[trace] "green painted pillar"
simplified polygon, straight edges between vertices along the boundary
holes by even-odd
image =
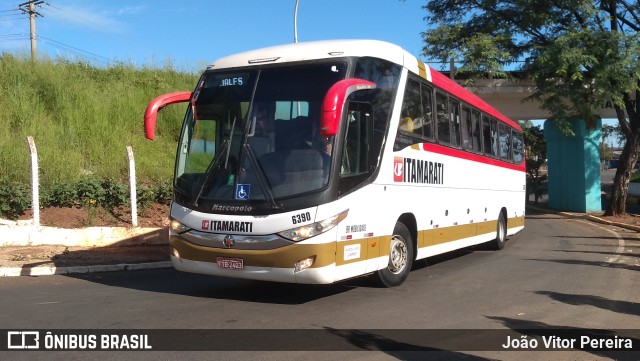
[[[602,124],[601,119],[597,119],[593,124],[587,125],[581,118],[571,118],[570,123],[575,136],[568,136],[562,133],[555,122],[547,120],[544,124],[544,134],[547,145],[548,172],[548,185],[549,207],[557,210],[579,212],[596,212],[601,211],[601,192],[599,147],[601,140],[601,130]]]

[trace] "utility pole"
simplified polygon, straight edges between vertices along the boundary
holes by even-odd
[[[35,18],[38,16],[43,17],[40,13],[36,11],[36,6],[41,6],[44,2],[44,0],[30,0],[19,5],[19,9],[22,10],[23,14],[29,14],[30,24],[30,31],[31,53],[32,61],[37,61],[36,31]]]

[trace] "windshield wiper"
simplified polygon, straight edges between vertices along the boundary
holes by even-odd
[[[219,165],[222,161],[224,155],[225,162],[224,169],[227,169],[229,156],[230,155],[231,147],[235,125],[237,117],[234,117],[229,137],[222,142],[222,149],[209,165],[205,172],[205,177],[199,187],[198,193],[194,199],[193,204],[196,208],[198,206],[198,202],[208,182],[215,170]]]
[[[255,97],[256,92],[261,74],[261,71],[258,71],[250,99],[249,106],[247,113],[247,120],[245,123],[244,134],[242,146],[243,154],[246,154],[249,159],[251,166],[255,173],[259,184],[262,189],[266,199],[273,209],[283,208],[277,204],[275,200],[266,176],[256,157],[255,153],[247,140],[255,134],[251,130],[253,126],[255,131],[255,124],[256,120],[255,115],[252,120],[250,116],[253,112]]]
[[[249,159],[252,167],[256,175],[257,180],[263,191],[266,199],[273,209],[278,209],[283,208],[277,204],[274,198],[270,187],[265,174],[257,159],[255,153],[249,144],[246,143],[242,146]]]

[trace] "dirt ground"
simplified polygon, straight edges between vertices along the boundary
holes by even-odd
[[[617,216],[609,216],[595,215],[600,218],[611,222],[627,224],[638,226],[640,226],[640,216],[636,215],[626,214],[625,215]]]
[[[132,225],[131,211],[130,208],[120,208],[109,211],[103,208],[96,207],[92,208],[69,208],[49,207],[40,210],[40,225],[63,228],[81,228],[98,226],[119,227],[126,227]],[[165,227],[169,225],[169,205],[159,204],[153,204],[146,207],[138,209],[138,227]],[[23,220],[33,219],[33,210],[28,210],[18,219]]]

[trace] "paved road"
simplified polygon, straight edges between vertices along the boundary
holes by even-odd
[[[570,220],[554,215],[530,214],[524,231],[510,239],[505,249],[499,252],[475,248],[420,262],[404,285],[390,289],[378,288],[367,278],[326,286],[304,286],[243,281],[180,273],[170,269],[66,276],[0,278],[0,324],[2,329],[61,328],[88,329],[164,328],[237,329],[388,329],[513,329],[547,327],[613,329],[637,328],[640,323],[640,244],[635,233],[610,228],[580,220]],[[378,352],[326,353],[278,352],[208,353],[205,358],[225,360],[231,359],[280,360],[308,359],[409,360],[429,358],[477,360],[486,359],[516,360],[521,359],[608,359],[602,352],[547,352],[507,353],[487,352]],[[11,358],[32,359],[86,359],[86,353],[10,353]],[[134,354],[103,352],[98,355],[106,359],[129,358]],[[135,353],[137,359],[158,359],[158,353]],[[161,355],[160,359],[180,359],[186,354],[174,352]],[[616,359],[638,359],[638,355],[615,354]],[[204,354],[188,353],[190,357],[205,359]]]

